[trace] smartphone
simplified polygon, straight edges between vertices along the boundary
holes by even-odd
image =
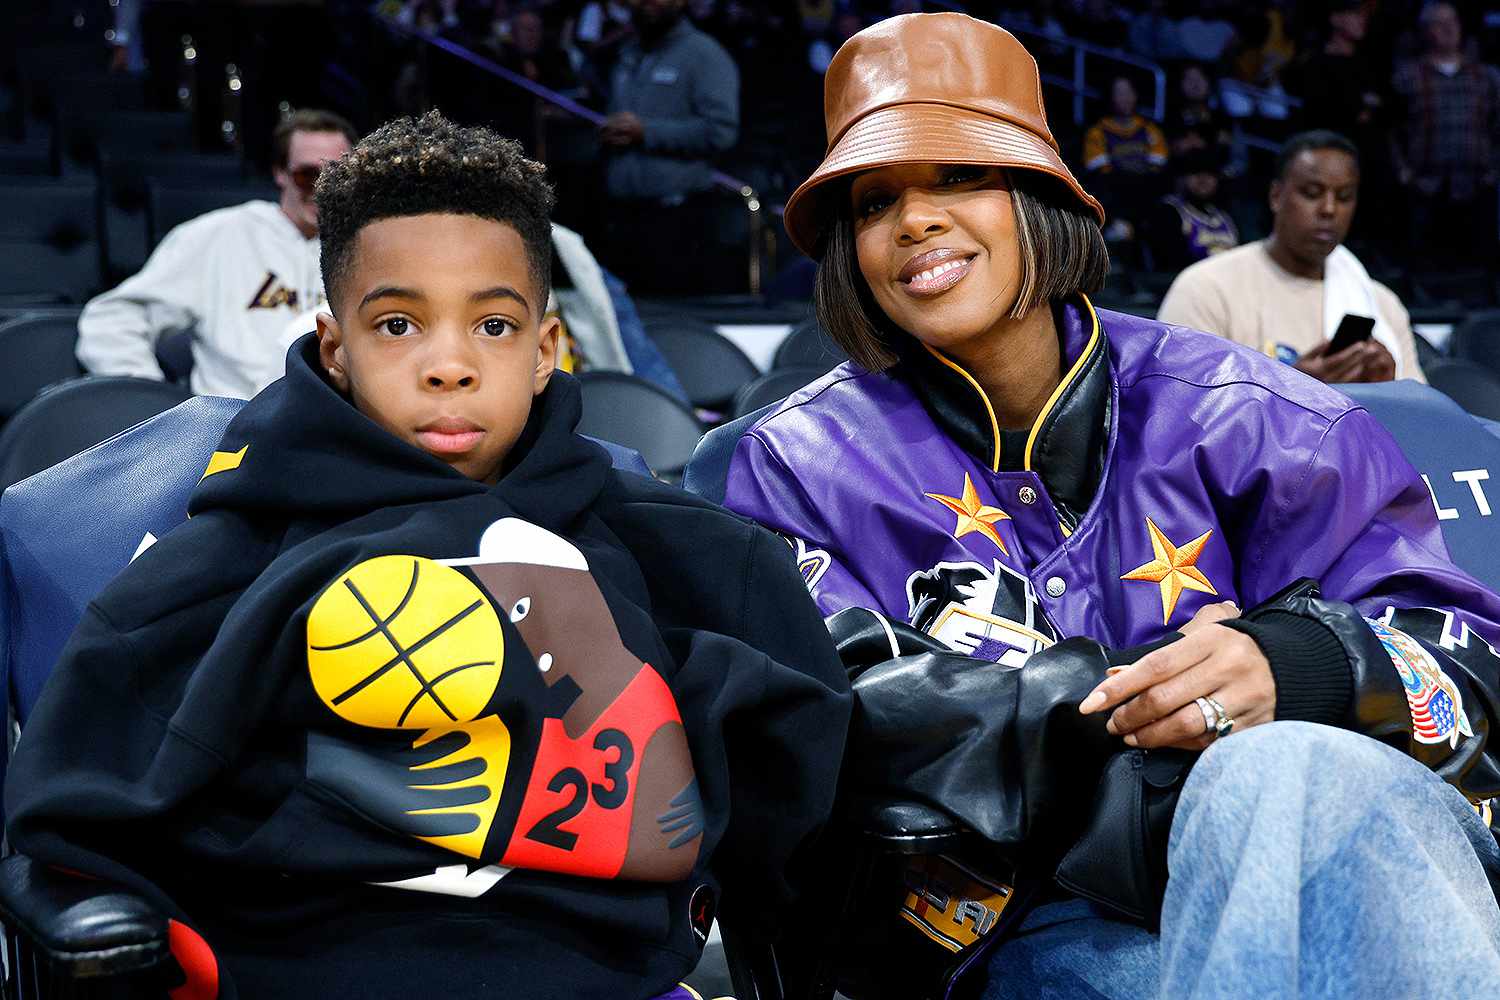
[[[1345,314],[1328,346],[1327,357],[1337,354],[1359,342],[1369,339],[1372,334],[1375,321],[1372,317]]]

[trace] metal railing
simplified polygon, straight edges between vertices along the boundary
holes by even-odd
[[[1026,47],[1035,55],[1051,48],[1071,49],[1072,77],[1065,77],[1049,72],[1041,72],[1043,82],[1072,94],[1072,116],[1075,126],[1085,125],[1085,100],[1100,98],[1100,92],[1086,83],[1087,60],[1091,57],[1116,63],[1149,73],[1154,83],[1150,117],[1157,121],[1165,120],[1167,85],[1166,71],[1160,64],[1116,49],[1107,48],[1079,40],[1065,34],[1052,34],[1041,26],[1025,20],[1008,18],[996,22],[1015,35],[1036,40]]]
[[[603,124],[605,116],[564,95],[531,80],[455,42],[387,18],[382,18],[382,23],[391,31],[446,53],[498,79],[525,91],[536,99],[596,128]],[[752,294],[760,293],[765,273],[775,271],[775,238],[769,239],[765,221],[766,205],[751,185],[718,169],[710,174],[715,187],[738,196],[746,210],[749,228],[747,271],[749,289]],[[539,146],[544,145],[539,136]]]

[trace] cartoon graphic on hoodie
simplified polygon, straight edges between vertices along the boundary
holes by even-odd
[[[343,573],[319,595],[308,616],[308,670],[320,700],[342,718],[362,727],[393,732],[389,746],[312,733],[308,745],[308,777],[336,790],[354,806],[389,828],[472,858],[499,858],[500,865],[604,878],[673,881],[687,876],[698,857],[703,821],[692,763],[677,706],[662,676],[627,650],[582,551],[557,534],[518,518],[503,518],[483,532],[478,556],[444,560],[392,554],[365,560]],[[513,730],[490,706],[506,669],[538,673],[549,695],[530,769],[515,769],[525,789],[509,839],[486,851],[510,769]],[[502,616],[519,631],[522,642],[507,648]]]

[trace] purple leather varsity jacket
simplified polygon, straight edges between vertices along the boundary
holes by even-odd
[[[1361,406],[1309,377],[1218,337],[1094,308],[1083,298],[1055,307],[1066,373],[1027,435],[1001,431],[979,385],[953,361],[910,342],[900,363],[884,374],[845,364],[790,397],[740,439],[728,474],[725,505],[782,533],[795,548],[804,577],[825,616],[851,606],[874,609],[971,656],[1017,667],[1062,637],[1089,637],[1109,647],[1133,647],[1156,640],[1185,624],[1204,603],[1229,600],[1249,609],[1300,578],[1316,579],[1326,599],[1356,607],[1330,675],[1278,680],[1278,717],[1328,722],[1371,734],[1426,762],[1481,807],[1500,792],[1500,771],[1488,735],[1500,685],[1500,599],[1449,561],[1427,488],[1386,431]]]

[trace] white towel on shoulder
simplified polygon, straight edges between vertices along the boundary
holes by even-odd
[[[1360,261],[1347,247],[1340,245],[1325,259],[1323,285],[1323,324],[1325,338],[1332,340],[1344,315],[1350,314],[1374,319],[1373,337],[1386,348],[1396,363],[1396,378],[1410,377],[1395,333],[1382,317],[1375,298],[1374,283]]]

